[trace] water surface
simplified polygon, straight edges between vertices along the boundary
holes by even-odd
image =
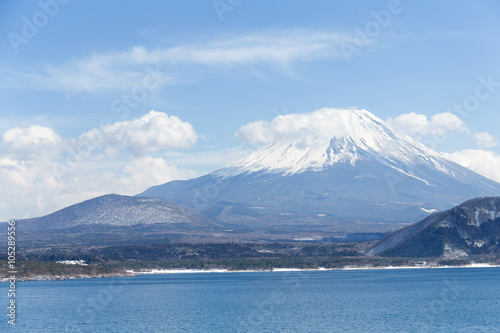
[[[452,269],[421,269],[330,271],[215,273],[153,275],[105,279],[19,282],[17,288],[17,324],[15,328],[7,324],[7,283],[0,284],[0,299],[5,309],[0,322],[1,332],[219,332],[500,332],[500,268],[456,268]]]

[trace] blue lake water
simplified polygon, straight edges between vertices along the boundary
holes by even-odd
[[[19,282],[17,286],[17,319],[15,328],[7,324],[7,283],[0,283],[0,299],[4,313],[0,321],[0,332],[455,332],[500,332],[500,268],[456,268],[447,269],[358,270],[354,271],[263,272],[148,275],[136,277],[83,280]]]

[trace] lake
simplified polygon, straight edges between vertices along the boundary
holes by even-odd
[[[17,282],[17,319],[15,327],[7,324],[7,283],[0,284],[0,299],[4,313],[0,321],[0,332],[455,332],[500,332],[500,268],[445,268],[441,269],[422,269],[262,272],[174,274],[83,280]]]

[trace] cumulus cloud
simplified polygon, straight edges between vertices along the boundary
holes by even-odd
[[[448,112],[436,114],[429,119],[425,115],[412,112],[410,113],[400,115],[395,118],[389,118],[386,123],[395,131],[400,134],[405,134],[410,136],[417,140],[421,141],[425,138],[436,138],[440,139],[457,134],[468,134],[469,130],[467,126],[457,115]]]
[[[276,141],[295,141],[300,144],[311,145],[328,142],[334,136],[341,136],[345,130],[343,118],[351,116],[351,110],[347,110],[330,108],[325,108],[309,113],[300,113],[281,115],[274,118],[271,122],[267,121],[258,121],[247,124],[243,126],[236,132],[236,136],[240,138],[245,144],[264,144]]]
[[[494,137],[490,134],[486,132],[476,132],[478,133],[474,133],[472,137],[472,141],[477,145],[481,147],[488,148],[494,147],[498,145],[498,143],[495,137]]]
[[[36,125],[25,128],[13,128],[5,131],[1,137],[0,147],[2,154],[0,161],[0,222],[13,217],[20,218],[38,216],[52,212],[74,203],[107,193],[116,193],[130,195],[136,194],[151,186],[178,179],[186,179],[197,175],[194,171],[179,168],[160,156],[154,157],[145,154],[154,151],[158,156],[165,149],[177,149],[191,147],[196,141],[198,137],[192,125],[175,116],[169,116],[163,112],[152,111],[142,117],[129,121],[117,122],[88,131],[78,138],[62,139],[53,129]],[[109,152],[103,155],[102,151]]]
[[[145,189],[151,186],[161,184],[176,179],[185,179],[193,177],[197,174],[193,171],[181,169],[174,165],[170,165],[161,157],[143,157],[132,160],[122,171],[131,176],[126,179],[134,188]]]
[[[198,136],[192,125],[175,116],[168,116],[167,114],[153,110],[147,114],[140,118],[129,121],[116,122],[99,128],[95,128],[81,135],[75,144],[82,146],[87,145],[89,150],[104,149],[109,151],[126,148],[130,150],[134,155],[139,156],[152,151],[169,148],[185,148],[190,147],[196,143]]]
[[[494,152],[486,150],[479,149],[475,150],[469,149],[471,150],[465,150],[459,151],[452,153],[442,153],[445,157],[488,178],[492,179],[500,183],[500,155]]]
[[[256,121],[240,127],[236,134],[245,144],[263,144],[283,140],[293,140],[310,144],[328,140],[333,136],[342,135],[346,127],[342,125],[351,115],[353,110],[346,110],[331,108],[325,108],[309,113],[280,115],[271,121]],[[461,119],[452,113],[443,113],[437,114],[428,119],[426,115],[413,113],[408,113],[387,120],[388,126],[401,135],[409,135],[418,140],[428,137],[438,139],[460,133],[469,133],[469,129]]]
[[[254,121],[256,122],[249,123],[240,127],[240,129],[236,132],[236,136],[240,138],[244,143],[253,145],[254,144],[263,144],[268,143],[273,141],[275,137],[275,134],[272,128],[272,124],[267,121]]]
[[[53,129],[37,125],[35,125],[25,128],[15,127],[4,132],[0,144],[4,152],[26,155],[43,157],[49,154],[53,154],[57,152],[61,149],[62,139]]]

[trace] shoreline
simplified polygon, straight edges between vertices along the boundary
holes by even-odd
[[[188,269],[154,269],[146,271],[125,270],[131,276],[150,275],[173,274],[185,274],[208,273],[238,273],[261,272],[290,272],[313,271],[333,271],[368,270],[385,270],[408,269],[431,269],[454,268],[498,268],[500,265],[496,265],[484,263],[474,263],[474,264],[458,266],[433,266],[429,265],[425,266],[386,266],[382,267],[364,266],[348,266],[341,268],[326,268],[322,267],[316,268],[277,268],[257,270],[239,270],[217,269],[208,270]]]
[[[30,277],[16,277],[15,282],[43,281],[52,281],[75,280],[98,279],[104,278],[123,277],[131,276],[126,274],[120,273],[122,274],[116,273],[118,274],[100,275],[57,275],[51,276],[41,275],[37,275]],[[0,283],[9,283],[10,279],[8,276],[4,278],[0,278]]]
[[[410,269],[432,269],[455,268],[499,268],[499,265],[484,263],[474,263],[469,265],[455,266],[436,266],[432,265],[410,266],[385,266],[381,267],[365,266],[348,266],[341,268],[326,268],[322,267],[316,268],[279,268],[265,269],[243,270],[215,269],[202,270],[196,269],[155,269],[143,271],[125,270],[125,273],[102,275],[79,275],[45,276],[41,275],[25,278],[17,278],[15,282],[42,281],[82,280],[85,279],[95,279],[119,277],[135,277],[143,275],[188,274],[211,273],[242,273],[265,272],[291,272],[336,271],[351,271],[374,270],[387,270]],[[4,282],[8,283],[10,278],[0,278],[0,283]]]

